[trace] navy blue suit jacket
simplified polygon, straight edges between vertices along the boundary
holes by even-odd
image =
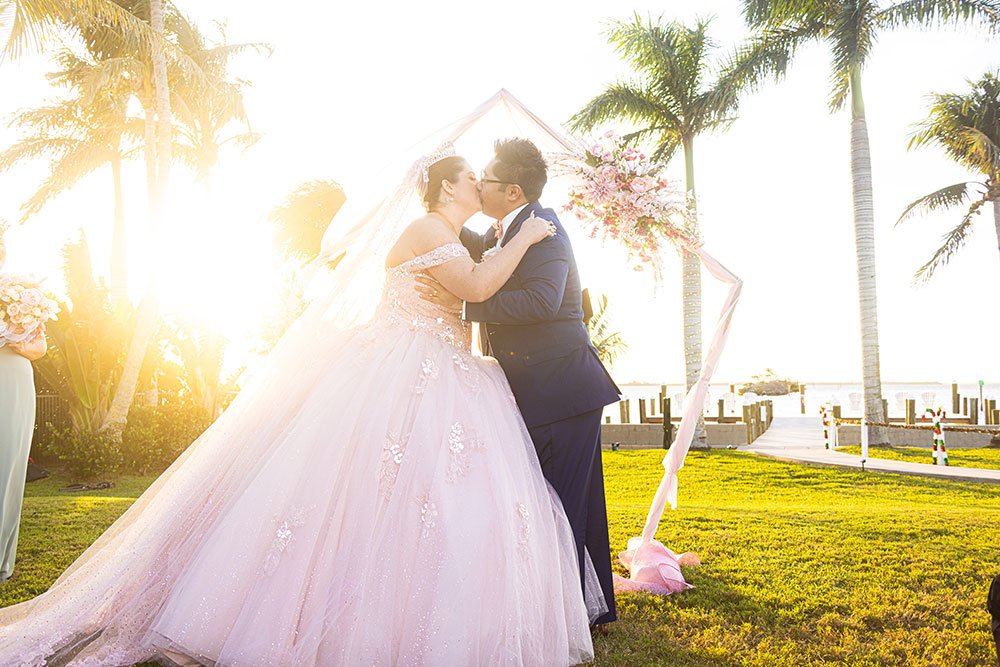
[[[496,294],[483,303],[466,303],[466,319],[480,323],[486,334],[492,354],[503,368],[526,424],[530,428],[576,416],[618,401],[620,392],[601,362],[584,326],[580,279],[570,242],[554,211],[534,202],[524,208],[513,220],[500,245],[517,234],[523,221],[531,215],[553,221],[557,234],[530,247],[510,278]],[[492,230],[483,236],[462,228],[461,240],[476,261],[480,261],[483,252],[496,242]]]

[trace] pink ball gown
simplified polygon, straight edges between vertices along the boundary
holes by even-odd
[[[467,254],[456,242],[389,269],[381,303],[370,324],[320,337],[297,379],[262,399],[242,397],[103,535],[41,597],[0,611],[0,665],[122,665],[150,659],[209,665],[570,665],[592,658],[588,606],[582,593],[572,533],[558,500],[547,485],[503,372],[494,360],[471,355],[469,328],[456,316],[417,297],[413,274]],[[587,598],[597,607],[601,594],[588,586]]]

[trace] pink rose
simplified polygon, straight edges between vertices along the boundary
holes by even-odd
[[[22,304],[29,307],[33,307],[39,305],[42,300],[42,293],[36,288],[27,288],[21,295],[20,299]]]
[[[598,169],[598,176],[602,179],[609,181],[614,181],[617,175],[617,170],[613,166],[607,165]]]
[[[629,186],[632,191],[638,194],[643,194],[656,186],[656,181],[650,177],[641,176],[631,179]]]

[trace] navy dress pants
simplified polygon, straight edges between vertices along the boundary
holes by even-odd
[[[561,500],[575,537],[583,584],[584,548],[589,552],[606,599],[609,611],[594,622],[598,624],[614,621],[617,617],[613,589],[611,562],[601,454],[601,423],[603,410],[599,409],[573,417],[529,429],[544,476],[554,488]]]

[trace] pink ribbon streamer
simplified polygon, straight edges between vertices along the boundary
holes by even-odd
[[[690,587],[684,580],[680,570],[680,564],[695,564],[698,557],[688,553],[679,557],[653,538],[667,503],[676,509],[677,501],[677,475],[689,450],[699,416],[703,411],[710,381],[715,371],[728,337],[733,313],[742,291],[742,281],[701,247],[688,244],[685,248],[699,257],[706,270],[719,281],[730,284],[730,288],[720,313],[712,339],[704,358],[698,380],[689,391],[685,399],[681,421],[673,442],[662,463],[665,470],[651,504],[641,538],[630,538],[628,550],[620,555],[620,561],[630,569],[630,579],[615,576],[615,591],[643,590],[660,595],[675,593]]]

